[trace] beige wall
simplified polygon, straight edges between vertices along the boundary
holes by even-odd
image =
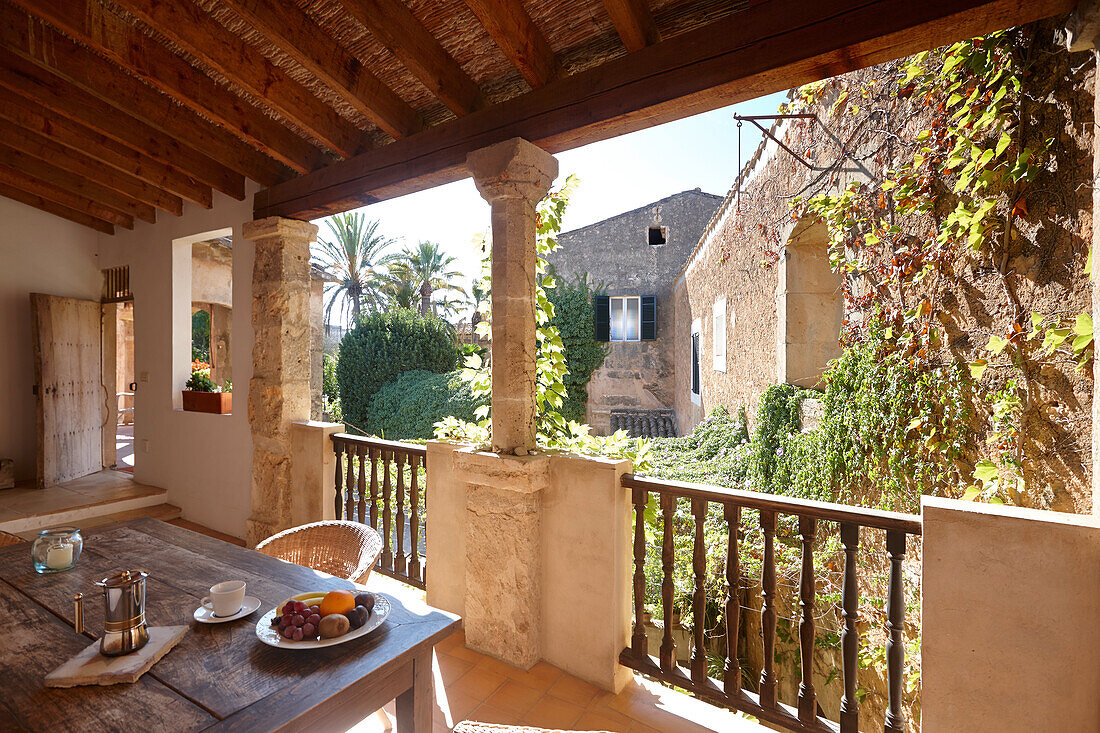
[[[923,540],[922,730],[926,733],[1034,733],[1040,731],[1086,733],[1100,732],[1100,520],[1093,517],[925,497],[922,502]]]
[[[29,293],[33,292],[95,300],[100,300],[102,284],[98,254],[98,235],[95,231],[5,198],[0,197],[0,291],[0,371],[0,458],[12,458],[15,462],[15,476],[18,481],[31,481],[35,476],[35,399],[32,393],[33,379],[32,341]]]
[[[133,231],[118,230],[114,236],[99,236],[103,267],[128,264],[134,300],[135,364],[138,386],[135,402],[135,479],[167,489],[169,502],[181,507],[184,518],[235,536],[244,537],[244,523],[250,512],[250,477],[252,446],[246,407],[252,348],[251,307],[234,308],[232,315],[232,354],[234,390],[234,414],[214,415],[180,410],[180,393],[190,373],[191,247],[197,236],[230,228],[233,238],[233,302],[251,305],[253,245],[241,236],[241,224],[252,219],[252,187],[246,199],[240,202],[215,192],[211,210],[185,203],[183,217],[162,216],[156,224],[136,223]]]

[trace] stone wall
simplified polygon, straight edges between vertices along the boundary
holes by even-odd
[[[610,411],[617,408],[656,409],[673,406],[675,389],[673,364],[675,324],[673,301],[673,284],[704,228],[721,202],[721,198],[697,189],[683,192],[583,228],[558,236],[559,248],[548,257],[559,279],[570,279],[579,274],[587,274],[591,285],[609,295],[657,295],[657,340],[645,342],[612,342],[610,352],[601,368],[594,373],[589,384],[587,420],[598,433],[608,432],[610,424]],[[661,227],[666,244],[649,245],[649,227]]]

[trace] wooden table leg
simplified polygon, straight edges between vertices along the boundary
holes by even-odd
[[[433,651],[430,647],[427,652],[416,657],[413,661],[414,681],[412,686],[396,698],[397,733],[432,733],[432,710],[434,703],[433,677],[432,668]]]

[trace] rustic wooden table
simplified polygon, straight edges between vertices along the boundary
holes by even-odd
[[[83,730],[172,731],[199,730],[267,731],[289,729],[344,730],[396,697],[398,732],[415,733],[432,730],[432,657],[434,644],[460,627],[460,618],[422,604],[412,592],[408,598],[386,594],[394,604],[391,615],[381,627],[362,638],[329,648],[295,651],[267,647],[255,636],[254,623],[277,603],[303,590],[351,588],[353,584],[151,519],[140,519],[94,529],[85,534],[83,553],[74,570],[38,576],[31,567],[29,542],[0,549],[0,730]],[[148,570],[146,616],[150,626],[188,624],[190,629],[178,646],[134,684],[61,689],[43,687],[44,676],[90,643],[103,628],[103,597],[92,582],[120,569]],[[222,624],[201,624],[191,614],[213,583],[229,579],[246,580],[247,594],[260,598],[262,606],[249,617]],[[73,594],[85,592],[85,636],[73,631]]]

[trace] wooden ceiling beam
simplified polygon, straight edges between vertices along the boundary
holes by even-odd
[[[0,182],[0,195],[84,226],[86,226],[106,234],[114,235],[114,228],[111,223],[76,210],[63,206],[45,198]]]
[[[421,83],[457,115],[467,114],[484,106],[484,99],[477,85],[413,14],[402,0],[337,0],[340,4],[404,65]]]
[[[660,41],[660,36],[652,16],[647,0],[604,0],[604,6],[616,30],[628,52],[633,52],[654,44]]]
[[[152,223],[156,223],[156,208],[111,189],[101,183],[35,157],[15,148],[8,140],[0,138],[0,164],[10,169],[19,171],[61,190],[84,197],[124,214]]]
[[[26,154],[103,185],[123,195],[178,216],[182,214],[183,202],[181,198],[121,171],[110,167],[77,150],[68,147],[4,119],[0,119],[0,141]]]
[[[197,151],[201,151],[235,171],[266,186],[292,178],[295,173],[281,163],[253,148],[225,129],[206,120],[107,60],[70,40],[44,22],[10,6],[0,6],[0,43],[32,63],[73,83],[111,105],[160,130]]]
[[[43,107],[93,129],[148,156],[158,160],[238,200],[244,199],[244,177],[204,154],[183,145],[170,136],[133,117],[4,48],[0,48],[0,85],[37,103]]]
[[[771,0],[594,68],[551,82],[544,87],[286,183],[256,193],[253,214],[258,218],[274,215],[308,220],[465,178],[467,153],[515,137],[524,138],[554,153],[772,93],[978,35],[1073,10],[1074,0],[847,0]]]
[[[258,97],[293,123],[343,157],[351,156],[361,151],[364,135],[361,131],[299,83],[189,0],[115,0],[118,5],[224,76]]]
[[[554,53],[546,39],[525,9],[521,0],[465,0],[465,4],[474,13],[493,40],[532,88],[540,88],[557,76],[560,70]]]
[[[0,87],[0,118],[65,147],[66,151],[79,151],[102,163],[156,188],[209,209],[212,205],[211,188],[162,163],[85,126],[44,109],[41,105]]]
[[[133,217],[80,195],[56,187],[46,182],[29,175],[23,171],[0,164],[0,183],[23,191],[28,194],[41,197],[65,207],[125,228],[133,229]]]
[[[47,22],[136,75],[189,109],[218,123],[247,143],[300,173],[308,172],[334,161],[319,148],[209,77],[135,27],[130,20],[101,5],[97,0],[11,0],[26,11]]]
[[[425,126],[418,113],[355,58],[319,28],[306,13],[290,2],[272,3],[267,0],[222,0],[232,9],[298,63],[323,82],[346,102],[394,138],[403,138],[418,131]]]

